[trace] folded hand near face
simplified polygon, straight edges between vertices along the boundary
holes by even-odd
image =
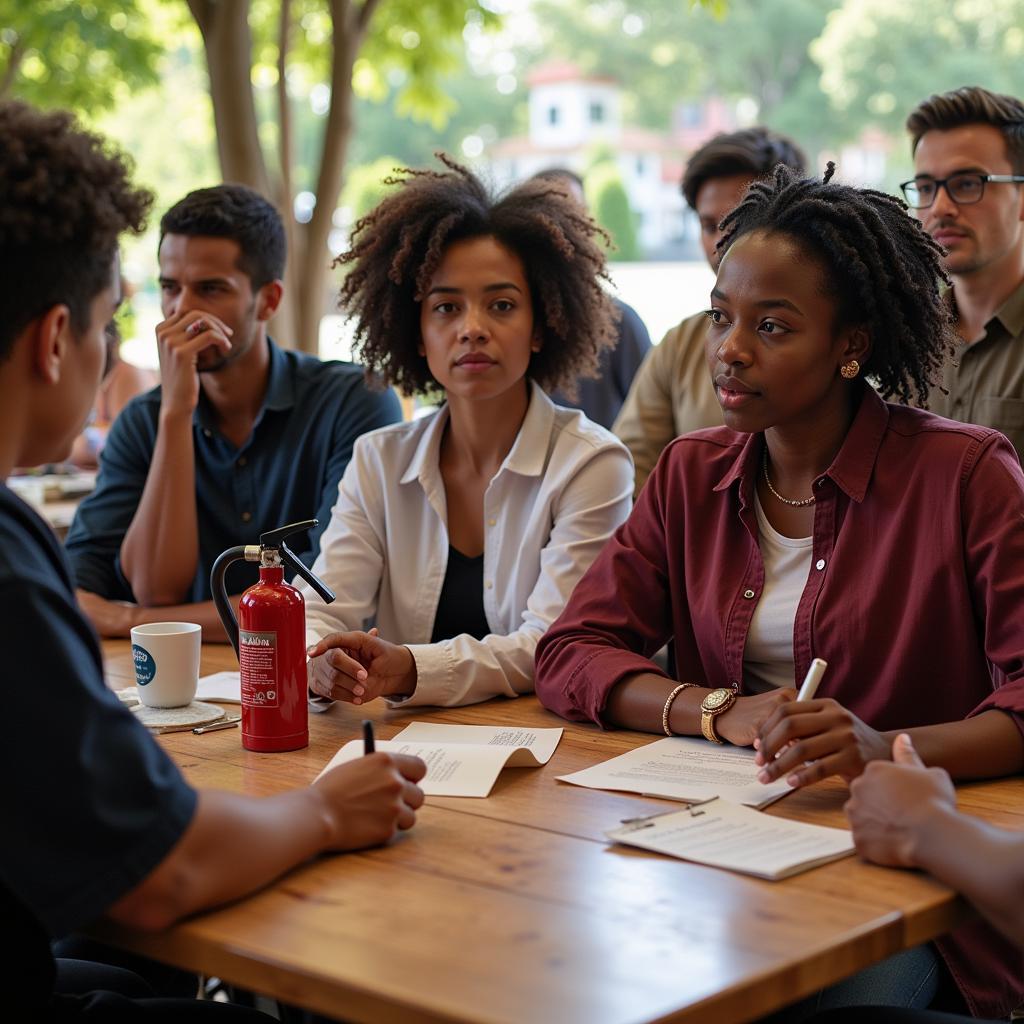
[[[756,762],[763,767],[758,777],[764,783],[784,777],[794,786],[804,786],[838,773],[848,782],[861,774],[868,763],[875,760],[889,760],[891,747],[888,740],[834,700],[825,698],[806,701],[794,701],[780,705],[761,727],[755,746],[757,750]]]
[[[330,634],[308,649],[309,661],[309,688],[315,694],[335,700],[348,701],[358,705],[381,696],[410,696],[416,688],[417,674],[415,660],[407,647],[383,640],[374,631],[349,631]]]

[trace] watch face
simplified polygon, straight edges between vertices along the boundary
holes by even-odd
[[[721,707],[731,699],[733,695],[731,690],[722,688],[715,690],[708,694],[705,698],[702,704],[703,708],[709,711],[715,710]]]

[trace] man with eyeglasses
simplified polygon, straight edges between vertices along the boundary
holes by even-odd
[[[993,427],[1006,434],[1024,459],[1024,103],[1013,97],[993,93],[980,87],[963,87],[923,101],[907,118],[914,158],[915,178],[900,184],[907,202],[932,238],[946,249],[945,265],[953,281],[950,300],[962,341],[943,367],[946,395],[936,387],[929,399],[930,410],[954,419]]]

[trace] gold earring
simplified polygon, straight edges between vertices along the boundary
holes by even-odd
[[[858,374],[860,370],[860,365],[858,361],[854,359],[842,365],[840,371],[842,378],[849,380],[855,378]]]

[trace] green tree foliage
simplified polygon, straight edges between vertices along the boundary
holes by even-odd
[[[469,25],[494,25],[496,18],[482,0],[319,0],[183,0],[201,33],[206,58],[221,170],[225,178],[248,184],[275,199],[285,218],[291,255],[286,274],[286,299],[278,314],[281,335],[314,350],[320,317],[326,309],[327,246],[348,160],[355,98],[359,96],[381,98],[392,88],[398,113],[444,122],[452,103],[443,86],[444,75],[461,63],[463,30]],[[300,115],[295,103],[310,98],[318,108],[316,121]],[[310,192],[301,218],[293,218],[294,200],[299,192]]]
[[[593,217],[612,238],[613,246],[612,257],[619,261],[632,261],[640,258],[634,214],[629,205],[628,197],[617,166],[609,160],[595,164],[589,168],[585,177],[585,194]]]
[[[890,0],[845,0],[810,50],[821,68],[821,83],[841,137],[852,138],[867,124],[901,135],[907,113],[926,96],[970,84],[981,85],[997,91],[1020,95],[1024,89],[1024,1],[1012,0],[916,0],[911,4],[894,3]]]
[[[626,88],[624,114],[630,122],[657,130],[668,129],[674,109],[682,102],[715,94],[735,99],[752,98],[758,106],[758,117],[806,139],[827,116],[807,116],[821,97],[817,82],[821,72],[808,53],[809,44],[823,31],[830,12],[838,6],[840,0],[731,0],[726,4],[712,2],[687,4],[672,0],[539,0],[534,9],[542,34],[532,48],[534,61],[548,61],[553,55],[577,63],[584,72],[612,75]]]
[[[115,102],[126,98],[132,91],[154,84],[158,79],[158,59],[164,48],[154,36],[144,10],[136,0],[0,0],[0,98],[18,97],[43,108],[64,107],[93,114],[110,108]]]
[[[391,186],[385,185],[385,179],[392,174],[395,169],[402,167],[402,162],[396,158],[382,157],[369,164],[355,166],[349,171],[342,195],[343,205],[349,208],[353,221],[360,219],[373,209],[389,193]]]

